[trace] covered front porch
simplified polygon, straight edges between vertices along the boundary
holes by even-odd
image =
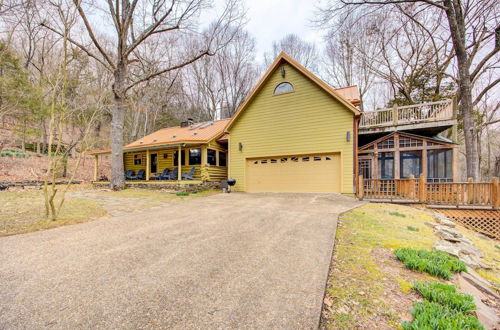
[[[141,148],[129,148],[125,147],[123,156],[124,166],[124,173],[127,185],[133,186],[150,185],[161,185],[167,183],[175,183],[183,185],[188,184],[199,184],[205,182],[219,182],[227,177],[227,152],[223,145],[215,142],[203,144],[197,143],[185,143],[172,145],[152,146]],[[94,152],[94,183],[100,183],[104,184],[109,183],[109,178],[107,174],[102,173],[99,167],[100,160],[104,155],[109,155],[110,151]]]

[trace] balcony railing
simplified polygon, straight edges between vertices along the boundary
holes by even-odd
[[[407,106],[396,107],[389,109],[383,109],[375,111],[363,113],[360,124],[360,128],[365,128],[402,125],[449,120],[453,119],[453,104],[452,100],[445,100],[441,101]]]

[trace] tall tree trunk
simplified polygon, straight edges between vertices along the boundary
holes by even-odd
[[[475,139],[477,135],[473,114],[471,78],[469,70],[469,59],[466,48],[465,31],[465,21],[461,6],[461,1],[457,0],[444,0],[445,9],[449,25],[457,62],[459,77],[459,110],[463,118],[463,127],[465,140],[467,176],[476,180],[479,179],[479,166],[477,146]]]
[[[114,74],[114,83],[113,87],[114,97],[114,106],[112,109],[111,134],[111,169],[112,167],[110,185],[112,190],[122,190],[125,186],[123,156],[123,132],[126,103],[126,93],[125,89],[126,77],[126,64],[122,62],[118,64]]]

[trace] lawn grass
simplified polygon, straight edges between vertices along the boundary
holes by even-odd
[[[100,195],[120,198],[134,198],[163,200],[168,199],[172,200],[179,199],[178,197],[198,197],[207,196],[213,194],[219,193],[219,191],[209,190],[195,193],[188,193],[182,192],[179,196],[177,192],[154,190],[130,188],[118,191],[100,190],[102,191],[97,190],[96,193]]]
[[[442,251],[415,250],[410,248],[400,248],[395,251],[396,257],[408,268],[420,272],[426,272],[431,275],[439,277],[446,280],[450,279],[452,273],[458,273],[456,272],[466,271],[466,265],[457,258],[453,257]]]
[[[404,305],[393,296],[388,294],[388,287],[394,287],[397,292],[393,292],[394,295],[411,295],[411,283],[391,268],[391,262],[405,272],[411,272],[399,266],[391,251],[401,247],[410,247],[418,249],[431,249],[437,238],[424,222],[434,222],[428,212],[405,206],[373,203],[352,210],[340,216],[330,274],[327,285],[326,299],[331,299],[333,305],[324,308],[321,328],[342,329],[365,328],[377,329],[396,328],[401,324],[401,311],[407,314],[412,302],[411,296],[407,298],[408,302]],[[414,274],[419,280],[428,280],[429,276],[425,274]],[[386,251],[387,259],[381,258],[376,254],[380,251]],[[417,231],[408,231],[408,226],[419,229]]]
[[[56,227],[63,225],[78,223],[98,218],[106,214],[104,210],[98,202],[92,200],[76,198],[66,198],[58,220],[47,222],[44,218],[44,198],[42,190],[20,190],[18,191],[8,191],[0,192],[0,236],[3,236],[28,232]]]
[[[431,302],[435,302],[460,312],[467,313],[474,311],[476,307],[472,296],[464,294],[457,293],[455,286],[441,283],[439,282],[417,282],[413,284],[412,288],[421,295],[425,299]]]

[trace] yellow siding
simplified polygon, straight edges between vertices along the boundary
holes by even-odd
[[[157,154],[158,163],[157,168],[157,175],[161,174],[166,167],[172,171],[178,165],[174,163],[174,152],[178,148],[171,148],[169,149],[158,149],[150,150],[150,154]],[[139,152],[132,152],[124,154],[125,170],[133,170],[136,174],[138,170],[142,169],[146,170],[146,151]],[[181,149],[185,154],[185,165],[182,165],[182,173],[188,173],[192,167],[195,167],[194,180],[201,180],[201,165],[189,165],[189,149],[202,148],[202,164],[206,159],[206,145],[200,145]],[[227,167],[213,166],[208,166],[210,176],[209,181],[219,181],[227,178]],[[221,150],[225,151],[226,150],[215,141],[210,144],[211,149]],[[141,165],[134,165],[134,155],[141,154],[142,156],[142,160]],[[151,173],[151,178],[153,178],[155,173]],[[164,157],[165,153],[168,157]]]
[[[146,151],[142,151],[140,152],[133,152],[124,154],[124,166],[125,170],[133,170],[136,175],[138,171],[142,169],[145,170],[146,168]],[[142,155],[141,165],[134,165],[134,155],[140,155],[138,154]]]
[[[209,143],[208,148],[213,149],[218,151],[217,154],[217,166],[209,165],[207,163],[210,178],[209,181],[217,181],[226,180],[228,171],[227,166],[218,166],[219,164],[219,151],[223,151],[227,153],[227,150],[214,140]],[[227,156],[226,161],[227,162],[228,161],[228,157]]]
[[[279,65],[276,70],[263,85],[260,91],[248,105],[230,129],[229,156],[230,172],[228,176],[237,180],[235,189],[241,191],[246,189],[245,175],[247,158],[258,157],[339,152],[341,161],[341,192],[347,194],[353,194],[353,113],[290,65],[285,64],[286,77],[282,79]],[[273,92],[276,85],[284,81],[289,81],[294,87],[295,92],[274,96]],[[351,132],[351,142],[346,142],[346,132]],[[239,152],[239,143],[243,144],[243,150]]]

